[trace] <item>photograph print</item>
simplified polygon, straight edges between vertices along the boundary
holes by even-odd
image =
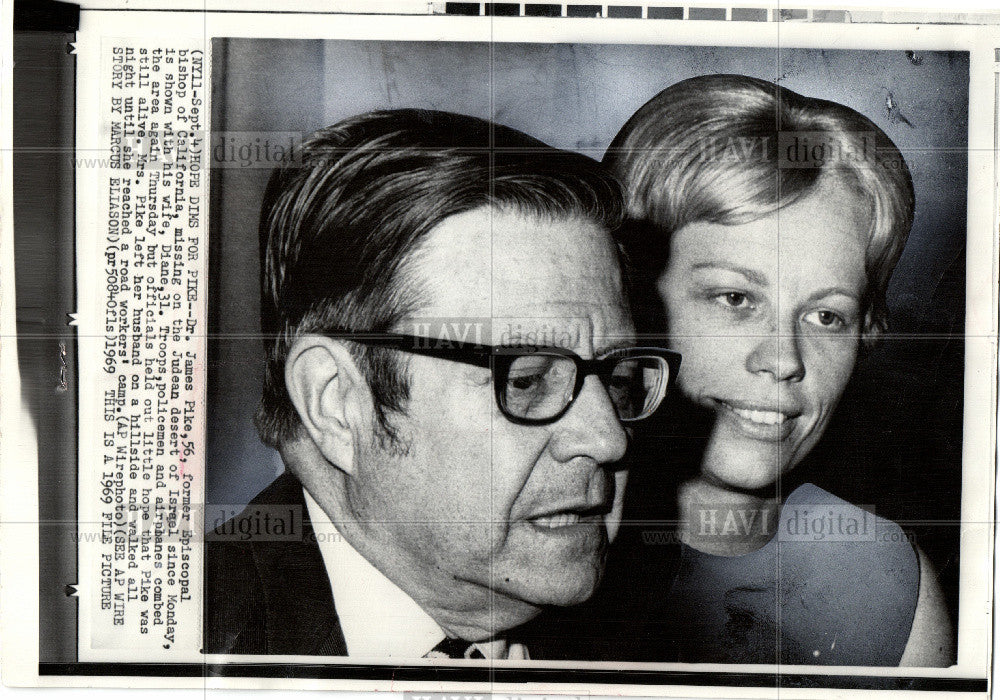
[[[956,663],[962,475],[969,52],[647,45],[217,38],[212,41],[212,133],[204,641],[206,653],[333,657],[371,665],[453,660],[685,663],[944,668]]]

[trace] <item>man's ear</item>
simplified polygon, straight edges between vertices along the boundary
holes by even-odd
[[[289,351],[285,365],[285,381],[287,390],[301,421],[317,448],[330,463],[351,475],[354,471],[354,447],[360,419],[364,408],[371,400],[367,384],[358,369],[350,352],[342,342],[324,336],[307,334],[295,339]]]

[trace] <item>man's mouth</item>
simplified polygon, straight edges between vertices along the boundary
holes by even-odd
[[[569,527],[583,523],[603,522],[603,518],[610,510],[610,504],[600,504],[595,506],[569,510],[562,510],[527,519],[530,523],[540,528],[554,530]]]
[[[582,517],[577,513],[563,513],[557,515],[549,516],[533,519],[531,522],[537,526],[552,529],[578,524]]]

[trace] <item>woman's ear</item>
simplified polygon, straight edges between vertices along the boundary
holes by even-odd
[[[361,409],[370,398],[367,384],[361,375],[350,352],[342,342],[324,336],[307,334],[295,339],[289,351],[285,366],[285,383],[289,395],[302,423],[316,447],[329,462],[348,474],[354,474],[354,449]]]
[[[874,308],[869,308],[865,314],[861,331],[861,339],[859,351],[859,359],[862,359],[879,345],[883,336],[888,329],[888,324],[885,313],[878,313]]]

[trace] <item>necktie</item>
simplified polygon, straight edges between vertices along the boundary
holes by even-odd
[[[446,637],[427,653],[424,658],[476,659],[484,659],[485,657],[476,647],[476,645],[460,639]]]
[[[509,660],[531,660],[526,645],[519,643],[510,643],[507,650],[506,658]]]
[[[446,637],[427,653],[424,658],[477,659],[485,659],[486,657],[476,645],[460,639]],[[486,643],[492,645],[501,644],[499,648],[491,647],[491,656],[513,660],[526,660],[531,659],[524,644],[517,643],[505,644],[502,639],[496,642]]]

